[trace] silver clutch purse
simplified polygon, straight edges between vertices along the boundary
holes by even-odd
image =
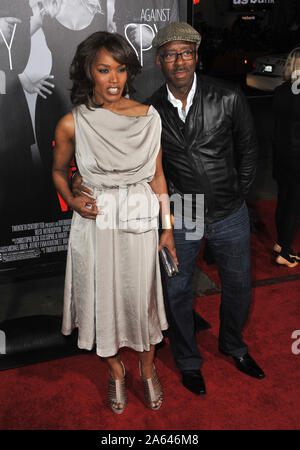
[[[163,247],[161,251],[159,252],[161,261],[165,271],[168,277],[172,277],[179,273],[178,267],[173,258],[167,247]]]

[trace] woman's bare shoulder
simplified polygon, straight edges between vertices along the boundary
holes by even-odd
[[[57,125],[56,130],[57,133],[63,133],[64,135],[72,138],[74,136],[75,128],[74,117],[72,113],[68,113],[60,119]]]
[[[74,117],[72,113],[71,112],[62,117],[58,123],[58,126],[65,128],[74,128]]]

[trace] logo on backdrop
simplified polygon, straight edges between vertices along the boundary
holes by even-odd
[[[300,353],[300,330],[294,330],[291,336],[292,339],[297,339],[293,343],[291,347],[292,353],[295,355],[299,355]]]
[[[146,52],[152,48],[152,40],[155,36],[158,31],[157,24],[155,23],[160,23],[169,22],[171,17],[170,8],[161,9],[155,8],[149,8],[145,9],[141,9],[140,18],[141,23],[129,23],[125,25],[124,32],[126,38],[135,51],[139,59],[142,66],[144,65],[144,52]],[[152,22],[152,24],[144,23],[145,22]]]
[[[6,335],[4,331],[2,330],[0,330],[0,354],[6,354]]]

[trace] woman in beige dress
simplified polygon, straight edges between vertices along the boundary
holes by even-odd
[[[164,307],[160,274],[158,250],[167,246],[177,263],[172,230],[170,222],[167,188],[162,167],[160,139],[161,135],[161,120],[156,110],[125,97],[132,92],[132,81],[141,68],[134,51],[123,37],[114,33],[96,32],[79,45],[71,66],[71,77],[73,84],[71,95],[74,109],[60,120],[56,130],[56,145],[54,153],[53,176],[55,187],[73,211],[67,261],[62,332],[67,335],[78,326],[78,347],[91,350],[96,345],[97,354],[106,359],[109,365],[109,399],[112,410],[117,413],[123,412],[127,401],[125,385],[125,368],[118,354],[121,347],[130,347],[138,352],[140,363],[140,371],[148,404],[151,409],[157,409],[162,405],[163,394],[153,362],[155,345],[163,339],[162,331],[168,328]],[[74,155],[85,186],[93,192],[93,196],[87,203],[85,197],[75,197],[70,190],[68,174],[70,161]],[[159,241],[157,225],[159,209],[164,230]]]

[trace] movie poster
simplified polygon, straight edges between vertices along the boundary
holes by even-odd
[[[65,256],[72,213],[54,189],[51,173],[55,128],[60,118],[71,111],[69,68],[78,44],[95,31],[106,30],[124,35],[138,56],[143,69],[137,80],[135,99],[144,101],[163,81],[155,62],[155,56],[151,43],[157,31],[171,21],[179,21],[179,1],[175,0],[0,0],[0,271],[29,262],[51,261]]]

